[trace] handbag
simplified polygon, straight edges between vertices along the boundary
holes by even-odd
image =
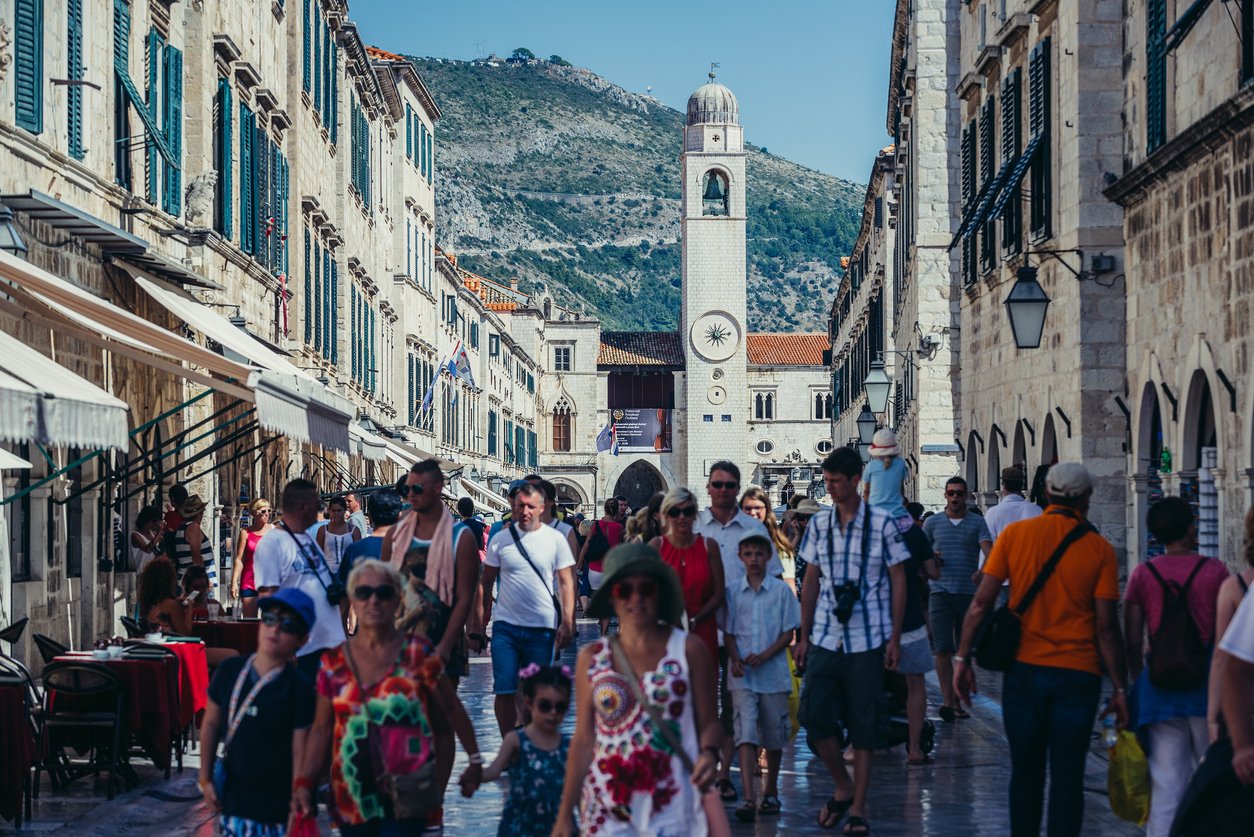
[[[1254,816],[1254,786],[1242,785],[1232,767],[1233,747],[1230,739],[1222,738],[1211,744],[1203,758],[1194,771],[1178,805],[1170,833],[1172,837],[1235,837],[1248,834],[1250,821]]]
[[[644,708],[650,717],[654,729],[660,734],[691,776],[695,768],[694,762],[683,746],[674,728],[663,719],[658,709],[646,699],[637,677],[615,634],[609,640],[615,669],[626,681],[635,701]],[[710,837],[731,837],[730,826],[722,800],[713,791],[706,791],[701,796],[702,807],[707,818],[707,826]]]
[[[1037,596],[1065,553],[1081,536],[1096,530],[1086,521],[1080,520],[1066,535],[1047,561],[1027,592],[1017,605],[998,608],[984,629],[976,645],[975,655],[976,661],[981,667],[991,671],[1008,672],[1015,661],[1021,637],[1021,618]],[[1064,512],[1050,512],[1057,514]]]
[[[385,762],[381,728],[379,724],[367,723],[367,745],[375,784],[381,794],[390,804],[392,818],[396,820],[420,820],[443,805],[443,794],[439,780],[436,759],[431,757],[412,773],[394,773],[389,771]],[[344,643],[346,661],[360,688],[365,685],[358,672],[349,643]]]
[[[532,560],[517,533],[516,526],[512,522],[509,527],[509,531],[518,551],[538,577],[549,594],[555,613],[555,629],[562,624],[562,609],[558,598],[552,591],[551,581],[547,580]]]

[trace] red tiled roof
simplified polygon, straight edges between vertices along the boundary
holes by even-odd
[[[779,365],[820,366],[824,365],[823,354],[831,348],[827,334],[818,333],[777,334],[763,333],[751,333],[747,335],[746,346],[748,363],[760,365]]]
[[[366,46],[366,53],[372,57],[385,60],[400,61],[406,60],[402,56],[371,46]]]
[[[684,359],[679,334],[675,332],[602,332],[597,365],[606,366],[668,366],[683,367]]]

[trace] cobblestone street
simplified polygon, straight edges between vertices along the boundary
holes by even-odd
[[[875,756],[869,815],[876,835],[1000,835],[1006,833],[1007,812],[1006,786],[1009,764],[993,677],[985,676],[971,719],[946,726],[933,717],[938,729],[934,766],[907,768],[901,748]],[[84,837],[133,837],[180,834],[213,835],[216,830],[195,786],[196,753],[186,760],[185,772],[166,781],[150,766],[138,766],[142,786],[109,802],[104,802],[104,781],[99,781],[95,793],[85,778],[72,785],[68,793],[49,795],[46,777],[43,797],[35,802],[34,821],[21,830],[25,833],[77,835]],[[815,825],[815,813],[832,789],[819,761],[810,754],[802,732],[785,752],[780,787],[784,810],[781,816],[766,818],[750,826],[733,822],[733,833],[740,835],[826,834]],[[486,785],[469,801],[451,792],[446,800],[446,833],[450,835],[494,835],[507,791],[506,781]],[[487,758],[500,746],[492,706],[490,666],[485,658],[475,663],[460,690]],[[1089,761],[1086,800],[1086,834],[1137,835],[1141,830],[1112,816],[1105,795],[1106,759],[1095,750]],[[595,623],[580,623],[580,641],[586,643],[596,635]],[[940,693],[934,675],[929,680],[932,714]],[[455,776],[465,767],[465,756],[460,751]],[[323,833],[332,833],[324,817]],[[10,823],[0,833],[14,833]]]

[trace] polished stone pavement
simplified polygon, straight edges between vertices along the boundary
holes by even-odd
[[[907,768],[901,749],[875,754],[869,815],[875,835],[1006,835],[1009,761],[997,700],[998,676],[984,674],[972,718],[947,725],[934,718],[938,728],[935,765]],[[141,786],[106,803],[103,783],[82,779],[65,791],[51,794],[45,777],[42,798],[36,802],[34,822],[24,825],[21,833],[115,837],[149,835],[214,835],[213,818],[200,802],[195,783],[196,753],[188,756],[186,772],[165,781],[153,767],[138,766]],[[784,812],[747,826],[733,821],[733,833],[740,835],[827,834],[815,824],[815,814],[833,789],[824,769],[805,744],[804,730],[785,752],[780,783]],[[483,786],[471,801],[456,795],[455,785],[446,800],[446,833],[452,835],[494,835],[508,787],[504,781]],[[1086,774],[1085,834],[1134,835],[1142,830],[1117,819],[1110,811],[1105,792],[1106,757],[1096,740]],[[499,746],[492,706],[490,667],[485,659],[472,661],[471,673],[459,689],[476,729],[480,744],[489,759]],[[596,634],[595,623],[579,624],[580,642],[589,642]],[[940,693],[934,675],[928,680],[933,714]],[[455,776],[465,767],[465,755],[459,753]],[[1,823],[0,833],[12,833],[12,823]]]

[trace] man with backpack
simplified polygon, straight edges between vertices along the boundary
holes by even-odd
[[[1124,599],[1126,653],[1137,711],[1136,728],[1148,742],[1147,754],[1152,790],[1147,837],[1166,837],[1193,770],[1206,751],[1209,742],[1206,718],[1209,662],[1215,641],[1216,607],[1219,589],[1229,574],[1222,562],[1196,554],[1197,528],[1191,506],[1181,497],[1167,497],[1150,507],[1147,517],[1147,529],[1165,547],[1165,553],[1137,566],[1130,576]],[[1149,654],[1143,667],[1143,636],[1149,634]]]
[[[1092,479],[1083,464],[1059,462],[1050,469],[1045,482],[1049,503],[1043,515],[1013,524],[1000,534],[984,567],[982,579],[965,618],[957,654],[953,656],[955,690],[967,705],[975,688],[972,654],[977,635],[994,605],[1003,581],[1010,580],[1010,607],[1019,614],[1020,638],[1003,681],[1002,712],[1011,758],[1009,791],[1011,836],[1039,835],[1048,763],[1050,785],[1048,834],[1079,835],[1083,821],[1085,766],[1101,692],[1103,667],[1115,687],[1106,712],[1112,713],[1119,729],[1127,725],[1126,672],[1117,611],[1119,592],[1115,549],[1085,520],[1093,491]]]
[[[623,542],[624,527],[617,519],[619,504],[617,498],[608,498],[604,504],[604,514],[601,519],[593,522],[593,526],[579,553],[578,566],[581,571],[586,570],[590,591],[589,598],[600,588],[602,576],[602,560],[609,550]],[[608,631],[608,618],[602,618],[600,624],[601,635]]]

